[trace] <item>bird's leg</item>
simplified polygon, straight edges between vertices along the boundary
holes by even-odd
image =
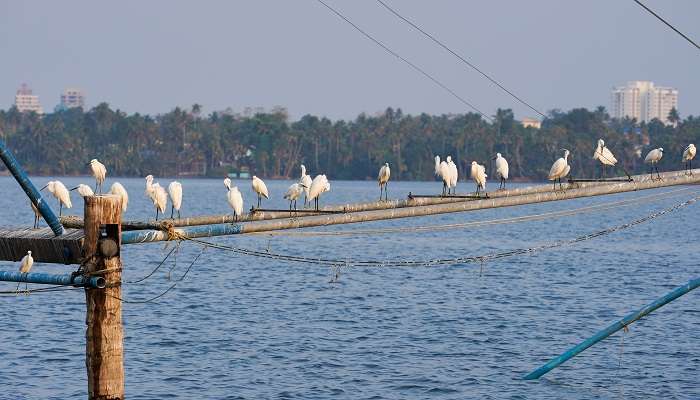
[[[389,182],[385,183],[384,191],[385,197],[385,201],[388,201],[388,183]]]
[[[257,208],[260,208],[261,202],[261,195],[258,195],[258,199]]]
[[[379,186],[380,188],[380,192],[379,201],[381,201],[382,200],[383,188],[382,184],[380,182]]]
[[[171,215],[170,219],[172,219],[174,214],[174,205],[171,205]]]
[[[178,218],[179,219],[181,219],[180,210],[177,210]]]
[[[21,282],[18,282],[15,293],[18,295],[19,293],[19,289]]]
[[[62,214],[62,203],[59,202],[59,218]]]
[[[156,210],[156,215],[155,220],[158,221],[158,219],[159,211],[157,207]]]

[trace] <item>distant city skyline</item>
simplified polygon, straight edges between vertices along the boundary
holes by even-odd
[[[317,2],[213,2],[204,6],[183,2],[126,2],[115,4],[78,1],[65,4],[29,1],[0,4],[0,46],[9,57],[0,77],[0,109],[10,108],[19,83],[27,82],[49,111],[64,88],[76,86],[90,94],[89,109],[103,101],[128,113],[156,114],[198,103],[205,113],[230,108],[242,114],[246,108],[285,106],[294,120],[307,113],[338,119],[353,118],[363,111],[372,114],[388,107],[401,108],[407,113],[461,113],[471,111],[443,90],[373,44]],[[631,2],[608,2],[601,0],[579,3],[542,0],[531,3],[501,1],[475,4],[458,2],[422,2],[414,0],[388,3],[443,41],[540,110],[605,107],[611,112],[609,89],[627,81],[648,80],[678,89],[682,93],[681,116],[700,114],[697,50]],[[490,116],[499,108],[512,108],[518,119],[538,116],[373,2],[328,1],[329,3],[400,54],[426,70]],[[647,4],[695,39],[700,38],[700,30],[694,20],[700,12],[700,2],[647,0]]]
[[[651,81],[629,81],[626,85],[613,88],[612,93],[611,106],[609,111],[611,116],[619,119],[627,117],[635,119],[640,122],[649,122],[654,119],[658,119],[666,123],[671,123],[668,119],[669,114],[674,107],[678,112],[678,100],[679,92],[676,88],[657,86]]]

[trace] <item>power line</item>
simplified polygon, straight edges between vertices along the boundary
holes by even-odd
[[[650,13],[669,27],[689,42],[698,49],[700,50],[700,46],[691,39],[676,28],[656,13],[638,0],[633,0],[640,6]]]
[[[484,77],[522,104],[526,106],[546,119],[546,115],[505,87],[495,79],[482,70],[446,45],[431,34],[427,32],[410,20],[406,18],[381,0],[376,1],[397,17],[407,23],[437,44],[467,65],[479,73]]]
[[[493,123],[493,119],[488,116],[466,100],[444,84],[424,70],[400,55],[362,29],[338,11],[326,3],[322,0],[316,0],[346,22],[363,35],[390,54],[399,59],[423,75],[437,85],[449,93],[459,101],[478,113],[483,117]]]

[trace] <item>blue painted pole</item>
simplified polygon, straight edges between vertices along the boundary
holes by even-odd
[[[6,146],[4,141],[0,140],[0,157],[8,169],[37,208],[56,236],[64,234],[64,229],[59,220],[47,203],[43,199],[40,193],[31,181],[23,169],[10,150]]]
[[[242,231],[242,226],[239,224],[214,224],[206,225],[175,228],[177,233],[189,238],[209,237],[227,235],[240,234]],[[121,235],[121,244],[128,244],[152,242],[168,240],[168,233],[163,231],[155,230],[142,230],[138,231],[123,231]]]
[[[87,277],[80,275],[74,277],[65,274],[61,275],[42,273],[23,273],[16,271],[0,271],[0,281],[29,283],[72,286],[96,288],[105,288],[105,280],[101,277]]]
[[[620,330],[663,306],[684,295],[700,286],[700,278],[696,278],[677,288],[671,292],[640,309],[629,314],[620,320],[615,322],[584,341],[568,350],[539,368],[526,375],[523,379],[528,380],[537,379],[580,353],[588,348],[610,336]]]

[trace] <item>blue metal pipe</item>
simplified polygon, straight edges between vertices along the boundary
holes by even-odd
[[[105,288],[105,279],[101,277],[87,277],[80,275],[73,276],[71,275],[59,275],[43,273],[23,273],[15,271],[0,271],[0,281],[29,283],[70,286],[96,288]]]
[[[33,184],[23,169],[10,150],[6,146],[4,141],[0,140],[0,157],[8,169],[37,208],[56,236],[64,234],[64,229],[59,220],[47,203],[43,199],[40,193]]]
[[[603,340],[623,328],[651,313],[657,309],[684,295],[700,286],[700,278],[696,278],[677,288],[671,292],[640,309],[615,322],[584,341],[573,347],[568,350],[539,368],[526,375],[523,379],[528,380],[537,379],[580,353],[586,349]]]
[[[242,226],[239,224],[214,224],[210,225],[195,226],[176,228],[175,230],[177,233],[189,238],[209,237],[227,235],[240,234],[242,231]],[[128,244],[163,241],[168,239],[168,233],[157,230],[142,230],[138,231],[126,231],[122,232],[121,241],[122,244]]]

